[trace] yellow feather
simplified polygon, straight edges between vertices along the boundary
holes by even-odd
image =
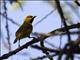
[[[30,37],[30,35],[33,29],[32,23],[35,17],[36,16],[32,17],[34,16],[27,16],[24,20],[24,22],[16,32],[15,36],[16,34],[16,39],[15,39],[14,43],[18,42],[16,40],[18,40],[22,39],[26,37]]]

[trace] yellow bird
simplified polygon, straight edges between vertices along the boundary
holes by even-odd
[[[30,39],[30,35],[32,32],[33,28],[32,23],[34,19],[36,16],[27,16],[24,20],[23,24],[22,24],[18,30],[17,29],[15,36],[16,34],[16,37],[14,41],[15,44],[18,40],[20,41],[20,39],[22,39],[26,37],[29,37]]]

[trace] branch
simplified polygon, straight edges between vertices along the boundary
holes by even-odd
[[[67,25],[65,21],[67,19],[65,19],[63,11],[60,4],[59,0],[55,0],[56,6],[60,16],[63,24],[64,24],[67,36],[68,36],[68,42],[70,42],[71,38],[70,37],[70,33],[68,27],[67,29]]]
[[[45,55],[35,58],[30,59],[33,60],[39,60],[40,59],[41,60],[45,58],[48,58],[48,56]],[[58,54],[53,54],[49,55],[49,56],[53,57],[57,55]]]
[[[57,35],[58,34],[59,36],[59,32],[64,32],[66,31],[65,27],[61,27],[63,28],[59,28],[52,31],[47,34],[53,35]],[[80,28],[80,23],[76,23],[78,24],[74,24],[66,27],[69,29]],[[66,33],[62,33],[64,34]],[[80,31],[79,30],[79,32],[80,32]]]
[[[0,15],[1,15],[8,20],[14,24],[18,26],[19,26],[21,25],[17,23],[10,18],[6,16],[2,13],[0,11]]]
[[[80,2],[79,4],[78,0],[76,0],[75,3],[79,6],[80,6]]]
[[[28,42],[22,46],[21,46],[18,48],[12,51],[10,51],[10,52],[5,54],[0,57],[0,60],[5,59],[6,59],[11,56],[17,53],[25,48],[28,48],[28,46],[33,44],[34,43],[38,42],[40,41],[34,38],[32,41]]]
[[[4,11],[4,15],[6,16],[5,21],[6,19],[6,26],[5,26],[7,33],[7,39],[9,46],[9,52],[11,50],[11,46],[10,39],[10,35],[9,26],[7,18],[7,9],[5,0],[3,0],[4,5],[3,3]]]
[[[41,36],[37,38],[33,38],[32,41],[30,41],[23,45],[21,47],[14,50],[1,56],[0,59],[1,60],[1,59],[5,59],[17,53],[25,48],[29,48],[27,47],[29,46],[40,41],[45,39],[49,37],[51,37],[46,35],[41,35]],[[67,27],[70,29],[75,28],[80,28],[80,23],[76,24],[73,25]],[[57,30],[63,31],[61,30],[65,31],[65,30],[64,26],[63,28],[60,28],[50,32],[51,33],[52,32],[53,33]]]
[[[75,41],[73,41],[71,42],[66,44],[64,48],[62,49],[53,49],[46,47],[41,47],[37,45],[31,45],[31,47],[42,51],[46,50],[47,51],[53,53],[54,53],[56,54],[50,57],[53,57],[57,55],[60,55],[60,53],[68,55],[67,54],[70,52],[67,52],[71,50],[66,48],[69,46],[72,42],[74,47],[73,52],[75,54],[80,54],[80,47],[77,47],[75,43],[74,45]],[[48,58],[48,57],[49,56],[45,57],[43,58]],[[44,57],[42,57],[41,58],[37,58],[40,59]]]
[[[33,25],[35,26],[44,20],[53,13],[56,9],[55,9],[53,10],[52,10],[42,18],[35,24]]]

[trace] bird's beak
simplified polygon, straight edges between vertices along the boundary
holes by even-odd
[[[30,22],[31,24],[36,16],[33,16],[32,20]]]
[[[33,19],[37,16],[33,16],[32,20],[35,20]]]
[[[37,16],[32,17],[35,18]]]

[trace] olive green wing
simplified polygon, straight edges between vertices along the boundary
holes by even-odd
[[[23,38],[29,35],[30,35],[30,34],[32,31],[32,25],[30,24],[25,23],[23,24],[22,24],[20,28],[17,30],[16,34],[16,38],[19,39]]]

